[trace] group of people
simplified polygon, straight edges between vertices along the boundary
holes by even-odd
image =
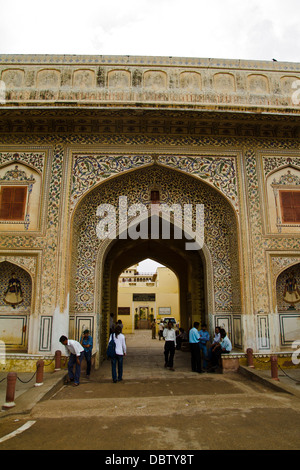
[[[181,328],[176,332],[171,321],[159,331],[163,331],[159,339],[163,338],[165,342],[164,350],[165,367],[174,372],[174,360],[175,352],[183,341],[188,341],[190,345],[191,357],[191,367],[192,371],[200,373],[205,371],[212,372],[217,368],[221,355],[228,353],[232,350],[231,342],[227,335],[225,330],[218,326],[215,329],[215,336],[210,344],[210,336],[206,324],[202,324],[199,331],[200,325],[198,321],[194,323],[188,334]],[[91,370],[91,363],[93,343],[93,339],[88,330],[84,330],[79,342],[74,340],[70,340],[65,336],[60,336],[60,341],[68,350],[70,354],[68,365],[68,374],[69,380],[75,386],[79,385],[81,370],[81,362],[85,357],[87,365],[86,374],[88,378]],[[123,357],[126,356],[126,344],[125,337],[122,331],[123,326],[121,320],[115,325],[111,316],[109,341],[113,340],[115,344],[115,356],[111,358],[112,376],[113,383],[121,382],[123,375]]]
[[[174,371],[174,360],[175,350],[180,348],[180,344],[183,342],[188,341],[190,345],[191,357],[191,365],[192,371],[200,373],[205,372],[214,372],[217,367],[218,367],[221,355],[230,353],[232,349],[232,344],[224,329],[218,326],[215,329],[215,334],[212,342],[210,344],[210,335],[207,329],[207,325],[203,323],[199,331],[200,326],[199,322],[194,322],[193,326],[189,331],[188,335],[181,327],[177,335],[171,322],[169,322],[166,328],[163,329],[162,336],[165,341],[164,353],[165,357],[165,366]]]
[[[87,365],[86,368],[86,377],[90,378],[92,356],[93,340],[89,330],[85,330],[81,336],[80,341],[69,339],[65,336],[61,336],[59,341],[66,347],[69,353],[68,368],[68,378],[67,382],[71,382],[73,386],[78,386],[80,381],[81,369],[81,364],[84,357]],[[115,357],[111,359],[112,369],[112,374],[113,382],[116,383],[122,380],[123,372],[123,358],[126,354],[126,344],[125,337],[122,333],[123,325],[120,319],[116,324],[113,323],[113,315],[110,316],[110,334],[109,341],[113,338],[115,345]],[[74,365],[75,367],[75,373],[74,370]]]
[[[192,371],[202,373],[203,371],[212,372],[218,367],[221,355],[230,353],[232,349],[232,344],[224,329],[218,326],[215,329],[215,334],[212,342],[210,345],[210,336],[206,324],[202,324],[199,331],[200,322],[194,322],[193,328],[190,329],[189,334],[189,340],[191,352],[191,363]]]
[[[87,378],[89,378],[91,370],[92,351],[93,345],[93,339],[90,334],[89,330],[86,329],[83,333],[79,341],[69,339],[65,336],[61,336],[59,341],[65,346],[70,354],[68,364],[68,381],[72,382],[73,386],[78,386],[80,381],[81,369],[81,364],[84,357],[87,365],[86,368],[86,374]],[[74,364],[75,366],[75,374],[74,371]]]

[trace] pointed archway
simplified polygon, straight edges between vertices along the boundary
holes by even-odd
[[[94,334],[100,354],[104,353],[108,335],[109,315],[117,306],[117,279],[122,270],[146,257],[150,257],[170,268],[176,273],[180,282],[180,307],[184,324],[188,328],[194,319],[206,320],[207,324],[212,316],[218,313],[222,314],[241,313],[241,290],[239,271],[239,251],[237,219],[234,209],[227,199],[218,191],[199,179],[176,170],[155,164],[144,168],[125,172],[100,184],[84,196],[78,205],[73,218],[72,237],[70,315],[74,320],[74,326],[78,317],[90,318],[94,328]],[[128,205],[141,203],[150,208],[154,191],[160,202],[171,205],[204,204],[204,236],[205,242],[202,249],[190,251],[185,249],[185,238],[179,239],[171,235],[169,239],[154,238],[150,236],[146,239],[124,239],[118,235],[122,232],[117,218],[116,236],[111,239],[100,240],[97,236],[97,226],[99,219],[97,212],[98,205],[107,204],[117,207],[121,196],[126,196]],[[171,222],[174,231],[177,223],[175,217]]]
[[[170,269],[177,275],[179,284],[179,302],[181,326],[187,331],[194,321],[204,321],[208,324],[207,293],[207,287],[205,282],[206,276],[206,267],[204,255],[202,250],[196,251],[186,251],[185,246],[186,240],[183,238],[179,239],[171,238],[166,240],[161,238],[152,241],[150,234],[148,240],[116,239],[110,242],[106,250],[103,269],[103,280],[101,294],[101,317],[103,321],[101,329],[100,342],[103,346],[102,352],[104,355],[105,343],[105,334],[107,334],[107,320],[110,314],[117,312],[117,298],[118,278],[121,273],[127,266],[135,264],[146,257],[150,257],[156,261],[163,264]]]

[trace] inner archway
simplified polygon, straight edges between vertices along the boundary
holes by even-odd
[[[120,275],[126,267],[136,264],[146,257],[150,257],[160,263],[167,267],[176,274],[179,284],[179,300],[180,324],[184,329],[188,329],[192,323],[192,319],[207,320],[206,315],[205,300],[204,269],[203,260],[200,253],[189,253],[185,251],[184,240],[173,240],[118,240],[111,246],[106,258],[104,267],[105,277],[105,282],[103,285],[103,301],[106,300],[105,304],[105,310],[101,312],[104,318],[108,314],[117,312],[117,295],[118,279]]]

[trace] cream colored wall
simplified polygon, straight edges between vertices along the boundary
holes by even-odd
[[[171,311],[170,316],[173,316],[180,323],[179,298],[179,287],[176,275],[170,270],[164,267],[157,268],[157,279],[154,286],[138,285],[132,286],[119,284],[118,289],[118,307],[130,307],[131,315],[119,315],[117,320],[121,319],[124,326],[123,329],[124,334],[134,332],[134,316],[136,312],[136,308],[145,307],[149,308],[150,315],[152,307],[154,317],[158,320],[166,315],[165,314],[161,315],[158,314],[160,307],[170,307]],[[154,302],[146,301],[133,302],[133,293],[155,293],[156,300]]]

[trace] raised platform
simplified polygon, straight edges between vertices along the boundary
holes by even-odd
[[[265,353],[253,353],[253,368],[260,370],[270,369],[271,365],[270,359],[272,355],[277,357],[278,368],[285,368],[289,369],[299,368],[299,365],[293,363],[292,358],[294,351],[290,352],[272,352],[267,354]],[[222,362],[222,367],[223,373],[237,371],[239,370],[240,365],[244,366],[248,366],[247,354],[242,352],[236,352],[234,351],[229,354],[222,354],[221,358]]]

